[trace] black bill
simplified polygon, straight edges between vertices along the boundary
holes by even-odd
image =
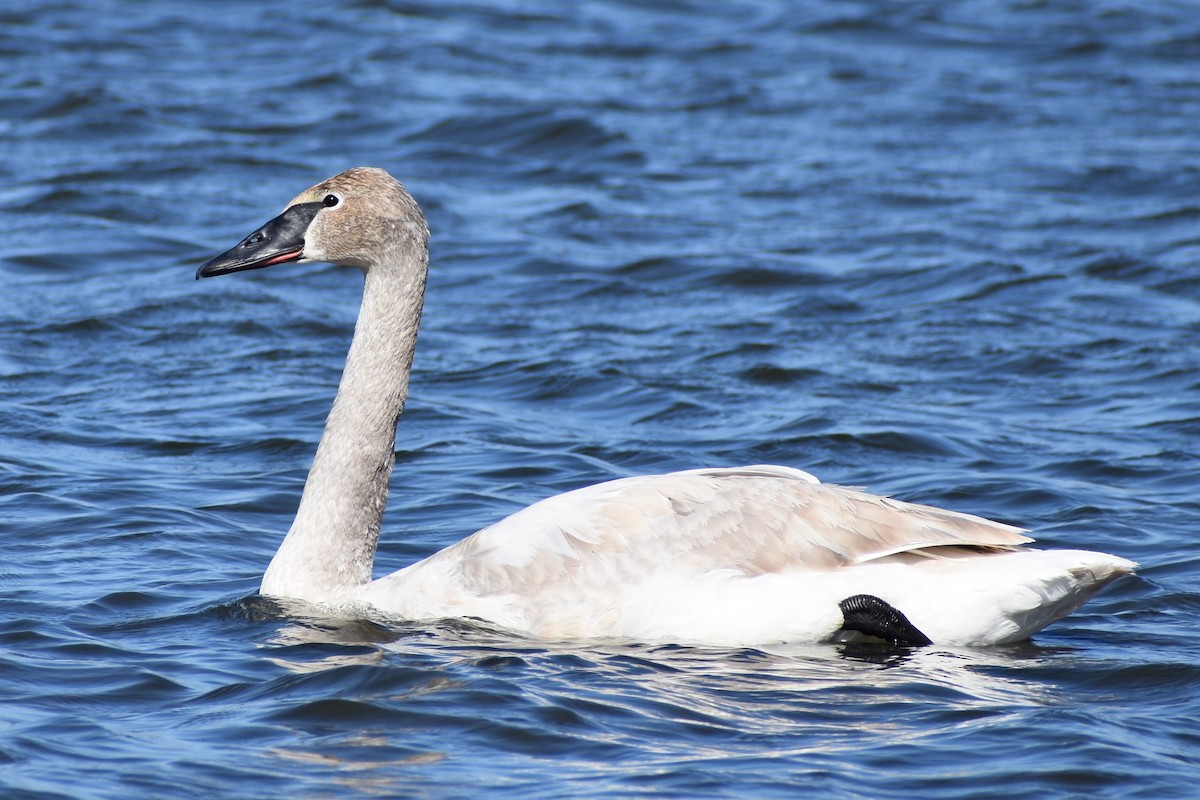
[[[196,272],[197,279],[240,271],[263,268],[276,264],[298,260],[303,254],[305,233],[315,216],[324,207],[320,201],[293,205],[250,235],[234,247],[203,264]]]

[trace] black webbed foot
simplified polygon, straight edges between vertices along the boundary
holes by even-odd
[[[839,603],[844,619],[843,629],[858,632],[903,645],[927,645],[933,642],[910,622],[899,610],[876,596],[864,594],[859,594],[847,598]]]

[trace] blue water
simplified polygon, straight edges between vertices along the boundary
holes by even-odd
[[[6,798],[253,797],[1197,797],[1200,777],[1200,545],[1196,474],[1200,455],[1200,17],[1192,3],[1161,0],[902,2],[469,2],[465,0],[155,3],[7,0],[0,12],[0,558],[0,794]],[[233,244],[313,182],[357,164],[384,166],[402,179],[425,208],[435,235],[428,298],[377,572],[391,571],[546,495],[613,477],[709,465],[777,462],[843,483],[1029,526],[1046,546],[1100,549],[1140,561],[1144,568],[1025,645],[991,650],[794,647],[768,653],[606,643],[552,646],[466,625],[338,624],[286,617],[254,591],[291,518],[348,346],[362,281],[351,270],[293,266],[196,284],[195,266]]]

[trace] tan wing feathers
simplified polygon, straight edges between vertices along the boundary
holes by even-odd
[[[950,546],[1010,549],[1032,541],[1016,528],[969,515],[898,501],[843,487],[813,483],[797,471],[766,472],[760,468],[697,471],[614,481],[543,500],[442,552],[459,561],[458,571],[465,582],[487,592],[506,591],[518,584],[634,580],[660,569],[693,574],[729,568],[750,576],[800,569],[827,570],[897,554]]]

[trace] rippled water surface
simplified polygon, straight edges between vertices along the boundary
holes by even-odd
[[[0,590],[0,794],[6,797],[795,797],[1195,797],[1200,776],[1198,466],[1200,462],[1200,15],[1186,2],[581,2],[148,3],[8,0],[0,11],[0,280]],[[335,624],[286,616],[254,591],[289,522],[345,356],[362,280],[328,266],[290,267],[197,284],[192,273],[319,179],[358,163],[383,166],[402,178],[425,208],[435,235],[428,300],[377,572],[391,571],[546,495],[612,477],[708,465],[774,462],[810,469],[822,478],[1030,526],[1045,545],[1108,550],[1144,567],[1026,645],[992,650],[795,647],[768,653],[622,644],[548,645],[464,625]]]

